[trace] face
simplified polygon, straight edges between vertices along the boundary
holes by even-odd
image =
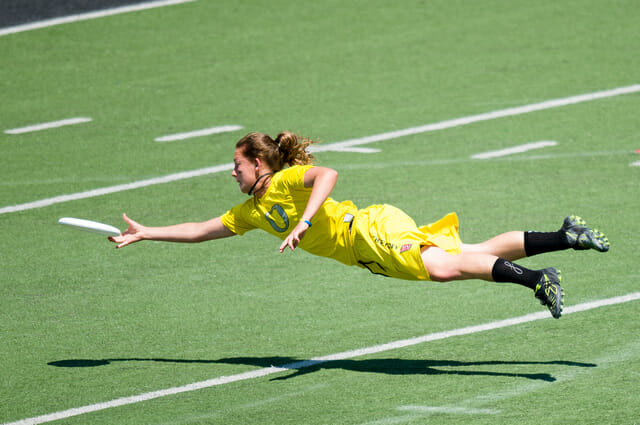
[[[257,162],[246,157],[244,155],[241,149],[236,149],[234,156],[234,168],[231,176],[235,178],[239,185],[242,193],[248,193],[252,186],[256,180]]]

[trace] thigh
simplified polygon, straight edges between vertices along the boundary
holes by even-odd
[[[441,282],[445,282],[454,280],[475,279],[480,279],[488,281],[492,279],[492,269],[498,257],[484,252],[473,252],[463,251],[458,254],[452,254],[436,246],[430,246],[424,248],[422,252],[422,258],[424,265],[432,280]]]
[[[463,253],[471,253],[488,254],[503,258],[510,261],[517,260],[526,257],[526,252],[524,246],[524,232],[518,231],[511,231],[496,236],[486,241],[475,244],[466,244],[462,243],[460,247]]]
[[[442,282],[453,279],[457,276],[454,272],[455,268],[452,262],[454,256],[438,246],[429,245],[422,247],[421,254],[421,258],[431,280]],[[456,254],[455,257],[457,257],[461,254]]]

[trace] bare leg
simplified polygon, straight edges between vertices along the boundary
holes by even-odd
[[[475,279],[481,279],[486,281],[511,282],[525,286],[533,290],[535,295],[542,303],[548,307],[554,318],[559,318],[562,312],[563,294],[560,285],[560,272],[554,268],[548,268],[536,271],[527,269],[495,255],[482,251],[494,249],[504,254],[515,256],[521,255],[517,243],[505,246],[489,241],[483,244],[471,245],[471,249],[464,250],[459,254],[450,254],[436,246],[428,246],[423,248],[421,258],[432,281],[445,282],[454,280]],[[517,238],[506,234],[493,239],[503,238],[511,242],[515,242]]]
[[[479,279],[487,281],[493,281],[492,274],[493,266],[498,258],[497,256],[480,251],[476,252],[463,252],[457,255],[450,254],[438,247],[434,246],[424,247],[421,256],[426,269],[433,281],[444,282],[454,280]]]
[[[492,273],[492,268],[498,258],[502,258],[511,261],[526,257],[524,245],[524,232],[518,231],[512,231],[501,234],[481,243],[475,244],[461,244],[461,254],[452,255],[437,247],[424,247],[422,254],[422,259],[433,281],[443,281],[473,279],[480,279],[493,282]]]
[[[461,244],[462,253],[468,253],[489,254],[494,256],[503,258],[510,261],[514,261],[526,257],[524,238],[524,232],[520,231],[511,231],[499,235],[481,243],[475,244]]]

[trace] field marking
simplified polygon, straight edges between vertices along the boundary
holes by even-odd
[[[400,406],[395,409],[402,411],[409,411],[424,414],[468,414],[475,415],[482,414],[495,415],[501,413],[501,410],[490,409],[449,406],[433,406],[411,405]]]
[[[155,178],[124,184],[86,191],[68,195],[63,195],[23,204],[0,208],[0,214],[8,213],[44,207],[60,203],[89,198],[150,186],[163,183],[167,183],[200,176],[232,170],[235,164],[231,163],[190,171],[177,173]]]
[[[429,132],[451,128],[494,119],[519,115],[564,106],[622,95],[640,92],[640,84],[634,85],[580,95],[546,101],[538,103],[500,110],[421,126],[404,129],[356,139],[353,139],[324,146],[313,146],[313,151],[328,151],[338,148],[350,147],[365,144]]]
[[[233,125],[228,125],[226,126],[221,126],[181,133],[170,135],[162,136],[154,139],[154,141],[159,142],[168,142],[188,139],[191,138],[200,137],[214,134],[218,134],[227,132],[231,132],[243,129],[243,126]]]
[[[529,105],[481,114],[403,130],[391,132],[319,146],[312,146],[312,152],[332,151],[344,151],[355,146],[417,134],[465,125],[477,122],[528,113],[542,110],[621,95],[640,92],[640,84],[548,101]],[[74,194],[58,196],[37,201],[9,206],[0,208],[0,214],[10,213],[44,207],[64,202],[89,198],[173,181],[225,171],[233,168],[233,163],[173,174],[132,183],[91,190]]]
[[[400,424],[419,421],[418,420],[431,415],[496,415],[501,413],[501,410],[492,409],[470,408],[451,406],[435,406],[413,405],[399,406],[394,409],[403,412],[408,412],[411,414],[399,416],[391,416],[366,422],[360,425],[381,425]]]
[[[335,148],[330,150],[333,152],[340,152],[359,153],[363,153],[367,154],[372,153],[377,153],[381,152],[381,149],[372,148],[352,147],[346,147],[342,148]]]
[[[637,161],[632,163],[631,162],[630,166],[640,166],[640,161]]]
[[[13,129],[5,130],[4,133],[9,134],[21,134],[25,133],[38,131],[61,127],[63,126],[74,125],[82,123],[91,122],[93,118],[83,117],[75,117],[77,118],[72,118],[61,120],[37,124]]]
[[[49,27],[64,24],[99,18],[120,14],[150,9],[196,1],[197,0],[161,0],[157,1],[102,10],[56,18],[0,29],[0,36]]]
[[[415,421],[421,417],[430,414],[429,409],[434,413],[456,413],[455,410],[460,409],[460,413],[465,413],[463,409],[468,410],[470,414],[475,411],[479,414],[486,410],[486,414],[500,414],[501,410],[487,409],[482,407],[516,397],[521,397],[526,394],[541,390],[554,383],[537,381],[534,383],[528,382],[524,384],[519,383],[511,388],[506,388],[493,393],[485,393],[465,400],[457,401],[455,405],[439,406],[416,406],[414,415],[391,416],[366,423],[361,425],[376,425],[404,423]],[[602,374],[610,367],[619,367],[620,363],[629,361],[638,358],[640,343],[635,342],[623,347],[616,347],[610,354],[591,360],[595,367],[581,370],[577,369],[562,371],[555,375],[557,378],[556,383],[566,383],[586,374],[596,371]],[[414,406],[398,406],[396,410],[405,411]],[[445,410],[453,408],[454,412],[449,412]],[[424,407],[424,412],[419,411]]]
[[[384,344],[329,355],[291,363],[280,366],[274,366],[250,371],[234,375],[224,376],[180,386],[117,399],[109,401],[66,410],[3,424],[6,425],[35,425],[107,409],[141,402],[177,394],[194,391],[246,380],[259,378],[294,369],[303,369],[331,361],[342,360],[403,348],[428,342],[493,330],[550,318],[548,311],[541,311],[522,316],[498,321],[430,334],[419,337],[396,341]],[[625,295],[571,306],[564,308],[564,315],[587,311],[597,308],[625,303],[640,299],[640,292],[636,292]]]
[[[499,150],[486,152],[477,154],[471,156],[471,158],[476,159],[488,159],[511,155],[513,154],[522,153],[532,150],[538,149],[551,146],[556,146],[558,143],[554,141],[540,141],[538,142],[534,142],[512,147]]]
[[[303,397],[313,397],[310,392],[325,388],[329,385],[321,383],[312,385],[304,386],[297,391],[291,392],[279,393],[279,395],[241,404],[231,406],[227,406],[227,410],[239,411],[244,415],[248,410],[259,409],[263,406],[280,402],[292,403],[292,398]],[[194,423],[201,423],[206,420],[210,423],[213,419],[222,416],[225,411],[219,409],[208,413],[188,415],[181,415],[179,420],[172,418],[167,420],[167,422],[161,422],[157,425],[174,425]]]
[[[203,176],[233,169],[234,165],[230,163],[191,171],[172,174],[166,176],[130,183],[66,195],[62,195],[37,201],[0,208],[0,214],[3,214],[39,208],[70,201],[80,200],[154,185],[163,183],[167,183],[193,177]],[[419,161],[398,161],[375,163],[348,164],[340,167],[341,170],[384,168],[403,166],[433,166],[458,164],[476,161],[469,158],[459,158],[457,159],[425,160]],[[617,155],[627,155],[629,151],[605,151],[601,152],[586,152],[567,154],[541,155],[514,160],[539,160],[559,158],[570,158]],[[498,158],[497,161],[504,160],[513,161],[513,158]],[[29,183],[32,184],[47,184],[47,181]]]
[[[477,160],[466,157],[451,159],[435,159],[413,160],[394,161],[378,162],[362,162],[342,165],[337,167],[339,171],[346,170],[371,169],[376,169],[400,167],[443,166],[478,162]],[[516,162],[522,161],[545,160],[568,158],[570,159],[581,158],[586,158],[606,156],[627,156],[629,151],[621,150],[619,151],[605,151],[583,152],[576,152],[560,154],[529,155],[522,157],[504,157],[494,158],[493,161]]]
[[[622,347],[615,347],[607,354],[590,361],[598,367],[583,369],[576,369],[559,372],[555,383],[566,383],[586,374],[597,372],[603,373],[608,369],[612,367],[619,367],[620,363],[631,361],[639,357],[639,353],[640,343],[636,342],[630,344]],[[511,398],[518,397],[537,391],[553,383],[537,381],[539,382],[519,384],[510,388],[502,389],[496,392],[482,394],[457,403],[468,406],[483,406],[489,404],[494,404]]]

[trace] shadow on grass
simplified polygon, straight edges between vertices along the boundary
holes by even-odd
[[[557,380],[550,373],[515,373],[496,371],[477,370],[482,366],[491,366],[554,365],[588,368],[597,367],[597,364],[566,361],[478,361],[466,362],[451,360],[409,360],[405,359],[323,360],[301,360],[290,357],[273,356],[275,357],[236,357],[213,360],[170,359],[162,358],[119,358],[94,360],[86,359],[73,359],[48,362],[48,365],[58,367],[79,368],[105,366],[115,362],[152,362],[198,364],[241,364],[265,368],[273,367],[291,370],[296,372],[285,376],[275,378],[271,380],[283,380],[325,369],[339,369],[356,372],[377,373],[393,375],[450,375],[512,377],[551,382]]]

